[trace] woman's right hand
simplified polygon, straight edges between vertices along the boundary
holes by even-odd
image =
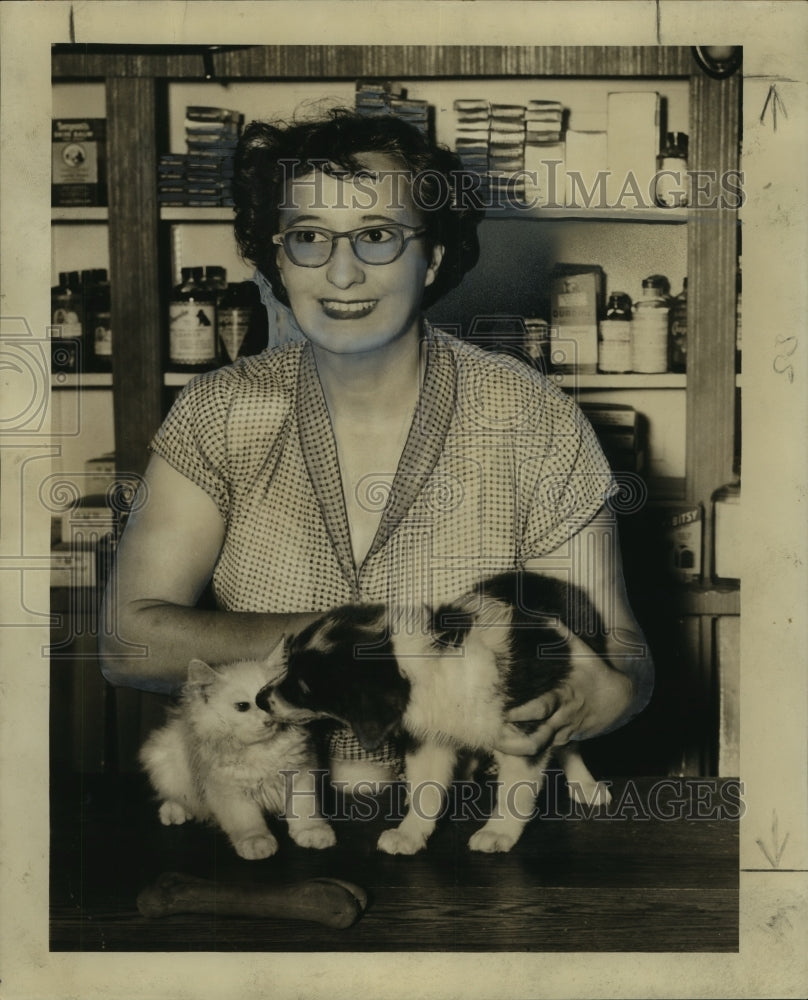
[[[208,494],[156,455],[149,463],[139,498],[122,537],[105,597],[102,619],[106,626],[99,640],[104,675],[111,682],[170,694],[185,681],[189,661],[196,657],[212,663],[265,657],[283,634],[298,631],[319,615],[315,613],[291,615],[203,610],[195,607],[211,576],[223,543],[225,526],[220,512]]]

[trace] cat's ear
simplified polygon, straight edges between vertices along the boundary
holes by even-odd
[[[207,686],[215,682],[218,676],[215,670],[205,662],[199,659],[192,659],[189,664],[187,678],[187,684],[197,686]]]
[[[289,637],[284,633],[276,644],[262,662],[262,666],[266,673],[267,680],[266,685],[273,685],[279,683],[287,673]]]

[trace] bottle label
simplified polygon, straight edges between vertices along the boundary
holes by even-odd
[[[77,312],[68,306],[57,306],[53,312],[53,336],[60,339],[81,339],[83,334],[83,329],[81,319]]]
[[[641,373],[662,373],[667,371],[668,347],[668,309],[637,311],[632,324],[632,370]]]
[[[215,310],[212,304],[190,301],[170,303],[170,338],[169,349],[171,362],[178,364],[206,364],[216,362],[216,341]]]
[[[93,328],[93,347],[96,356],[109,358],[112,354],[112,334],[110,320],[110,314],[100,312],[95,314],[95,324]]]
[[[230,361],[236,361],[249,328],[251,311],[243,308],[232,308],[230,309],[220,309],[217,314],[219,337]]]

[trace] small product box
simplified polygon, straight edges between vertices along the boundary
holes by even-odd
[[[683,502],[667,502],[656,508],[658,523],[662,532],[667,563],[666,567],[672,577],[685,582],[695,582],[700,579],[702,567],[702,541],[703,513],[700,505]]]
[[[60,207],[107,206],[105,143],[106,145],[106,118],[85,118],[81,119],[54,119],[52,123],[52,205]]]
[[[116,481],[116,465],[114,453],[109,453],[85,461],[84,470],[85,475],[82,485],[82,491],[83,495],[105,494],[113,487]]]
[[[551,293],[551,359],[554,366],[584,372],[595,372],[597,368],[598,350],[598,322],[601,315],[605,278],[602,268],[596,265],[557,264],[550,275]]]
[[[95,587],[97,582],[96,563],[96,549],[92,546],[79,546],[73,545],[68,542],[60,542],[52,547],[50,555],[50,588]]]

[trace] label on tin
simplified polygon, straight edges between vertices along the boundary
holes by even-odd
[[[171,362],[179,364],[203,364],[215,362],[216,356],[216,339],[215,310],[213,304],[189,301],[191,302],[171,302],[170,307],[170,338],[169,349]]]

